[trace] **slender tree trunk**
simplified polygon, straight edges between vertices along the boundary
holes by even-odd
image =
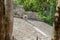
[[[12,4],[12,0],[5,0],[5,23],[6,35],[5,40],[12,40],[12,36],[13,26],[13,9]]]
[[[60,0],[58,0],[57,3],[56,11],[55,16],[55,20],[53,30],[53,35],[51,40],[60,40]]]
[[[12,36],[13,28],[13,17],[12,4],[12,0],[0,0],[0,40],[12,40]]]
[[[4,40],[5,38],[5,28],[4,21],[5,9],[4,4],[4,0],[0,0],[0,40]]]

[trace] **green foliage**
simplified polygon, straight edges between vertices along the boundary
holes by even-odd
[[[53,24],[54,18],[54,14],[56,10],[56,0],[49,0],[47,3],[45,10],[39,11],[38,16],[39,14],[39,18],[42,18],[43,21],[51,25]]]
[[[19,5],[23,5],[25,0],[13,0],[14,3]]]
[[[19,5],[23,5],[25,10],[28,11],[33,11],[38,12],[38,17],[44,21],[45,22],[51,25],[53,24],[54,16],[54,14],[56,10],[56,0],[14,0],[14,4],[15,3]]]

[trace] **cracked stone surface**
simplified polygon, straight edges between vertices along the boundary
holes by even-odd
[[[48,38],[43,35],[35,29],[33,27],[36,27],[32,25],[24,20],[19,18],[14,18],[14,27],[13,27],[13,34],[16,40],[36,40],[38,35],[38,38],[40,40],[41,39],[41,40],[50,40],[50,38]],[[49,32],[49,33],[46,33],[47,35],[50,35],[50,30],[51,28],[50,29],[48,27],[49,31],[46,31],[46,32]],[[34,24],[34,21],[31,20],[31,21],[30,20],[27,20],[31,22]],[[38,22],[35,22],[35,25],[39,26],[39,25],[37,25],[37,23],[39,24]],[[46,25],[43,24],[43,23],[42,24],[40,23],[43,26],[45,27]],[[45,30],[44,28],[40,30],[42,30],[44,29]],[[37,28],[40,28],[40,27],[37,27]],[[45,32],[43,31],[45,33]],[[48,25],[47,25],[48,26]],[[49,37],[49,36],[48,37]]]

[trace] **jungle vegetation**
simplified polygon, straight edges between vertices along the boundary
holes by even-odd
[[[38,17],[46,23],[50,25],[52,25],[54,20],[54,14],[56,10],[56,0],[13,0],[15,4],[19,5],[23,5],[23,6],[26,12],[27,11],[38,12]]]

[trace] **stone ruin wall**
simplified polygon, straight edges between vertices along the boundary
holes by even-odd
[[[38,16],[38,13],[37,12],[25,11],[23,7],[16,7],[14,10],[14,17],[19,17],[20,18],[24,16],[25,15],[27,15],[28,19],[39,20],[40,20]]]

